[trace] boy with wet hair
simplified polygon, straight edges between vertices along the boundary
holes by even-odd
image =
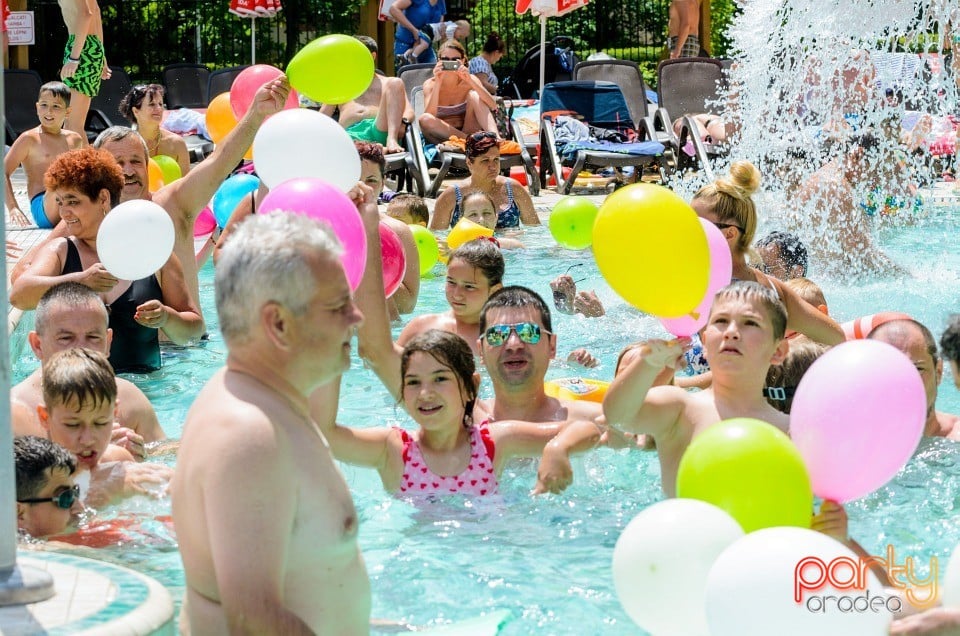
[[[715,297],[708,322],[701,332],[704,351],[713,372],[711,387],[696,393],[690,393],[676,386],[653,386],[664,369],[675,368],[683,363],[683,353],[690,340],[683,338],[670,341],[650,340],[640,346],[634,359],[610,386],[603,403],[603,411],[609,425],[635,433],[644,433],[654,438],[660,458],[663,489],[668,496],[675,496],[677,470],[681,457],[693,438],[722,420],[737,417],[749,417],[768,422],[787,433],[790,418],[769,405],[762,395],[770,364],[780,364],[788,351],[784,335],[787,317],[785,308],[777,295],[769,288],[753,282],[740,281],[721,289]]]
[[[394,196],[387,205],[386,212],[387,215],[408,225],[419,225],[427,228],[429,222],[429,210],[423,198],[417,195],[409,193],[401,193]]]
[[[63,127],[71,111],[71,91],[64,83],[56,81],[43,84],[39,91],[36,107],[40,125],[23,132],[11,146],[4,159],[7,209],[13,222],[26,227],[32,223],[18,207],[10,177],[17,168],[22,165],[27,176],[27,189],[33,223],[41,229],[52,229],[60,220],[59,210],[52,194],[45,191],[44,176],[47,169],[60,154],[83,147],[85,139],[78,133]]]
[[[47,439],[36,436],[19,436],[14,438],[14,453],[16,488],[16,505],[18,530],[35,538],[39,538],[58,534],[64,531],[70,523],[74,514],[83,510],[79,500],[79,488],[73,483],[77,465],[75,457],[63,447]]]
[[[761,271],[784,281],[795,278],[806,276],[808,264],[808,256],[806,248],[798,236],[789,232],[773,231],[757,241],[755,247],[762,259]]]

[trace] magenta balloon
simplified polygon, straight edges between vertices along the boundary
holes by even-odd
[[[367,243],[362,221],[354,203],[341,190],[319,179],[311,178],[297,178],[283,182],[271,190],[263,199],[258,209],[258,213],[266,213],[277,210],[302,214],[326,223],[331,227],[343,247],[341,259],[351,289],[355,290],[361,281],[365,266],[367,250]]]
[[[194,236],[204,236],[213,232],[217,227],[217,222],[211,209],[208,205],[196,217],[194,229]]]
[[[268,65],[259,64],[248,67],[238,74],[233,83],[229,95],[231,108],[238,122],[246,114],[254,100],[255,94],[262,85],[279,77],[283,74],[278,68]],[[295,90],[291,89],[283,109],[299,108],[299,99]]]
[[[405,274],[406,264],[406,259],[402,243],[393,229],[381,222],[379,228],[385,296],[391,297],[399,287]]]
[[[710,270],[707,288],[703,299],[690,315],[674,318],[662,318],[661,322],[668,332],[678,337],[685,337],[690,336],[700,330],[707,322],[715,294],[722,288],[730,283],[732,275],[732,255],[728,244],[721,231],[710,221],[700,218],[700,222],[705,232],[707,239],[710,263]]]
[[[792,405],[790,426],[791,436],[806,464],[815,495],[843,503],[863,496],[881,487],[901,469],[913,454],[921,438],[926,418],[926,399],[924,387],[919,374],[909,358],[893,346],[874,340],[854,340],[837,345],[825,353],[807,370],[797,388]]]

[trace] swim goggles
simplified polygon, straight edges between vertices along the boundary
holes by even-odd
[[[487,344],[492,347],[497,347],[501,346],[509,339],[511,332],[515,332],[522,343],[534,345],[540,341],[542,332],[551,333],[533,322],[524,322],[514,324],[499,324],[489,327],[483,334]]]
[[[61,492],[54,497],[44,498],[18,499],[17,503],[33,504],[38,503],[53,502],[59,509],[69,510],[80,496],[80,488],[78,484],[71,487]]]

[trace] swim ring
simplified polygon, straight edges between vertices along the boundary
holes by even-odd
[[[576,377],[551,380],[547,381],[544,388],[546,395],[563,400],[576,400],[598,402],[602,402],[609,387],[610,382]]]
[[[883,324],[895,320],[909,320],[913,317],[901,312],[879,312],[879,313],[863,316],[853,320],[843,323],[841,327],[847,340],[862,339],[868,337],[873,330]]]

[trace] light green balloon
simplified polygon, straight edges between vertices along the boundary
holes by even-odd
[[[340,34],[332,34],[313,40],[298,52],[288,64],[286,73],[292,87],[312,100],[325,104],[341,104],[351,101],[367,90],[373,80],[374,72],[373,58],[366,46],[354,37]]]
[[[182,172],[177,160],[170,156],[161,154],[151,158],[160,166],[163,177],[164,184],[168,185],[182,176]]]
[[[723,509],[737,521],[747,533],[763,528],[781,526],[810,527],[813,510],[813,495],[810,480],[801,455],[787,435],[768,423],[750,418],[736,418],[721,422],[709,428],[692,441],[681,459],[677,476],[677,497],[702,500]]]
[[[409,226],[414,237],[418,251],[421,277],[428,275],[438,260],[439,256],[439,246],[436,238],[430,230],[420,225],[411,224]]]
[[[549,229],[558,244],[568,249],[578,250],[588,248],[593,243],[593,228],[598,212],[598,207],[591,201],[583,197],[573,196],[568,196],[557,203],[551,212],[549,219]]]

